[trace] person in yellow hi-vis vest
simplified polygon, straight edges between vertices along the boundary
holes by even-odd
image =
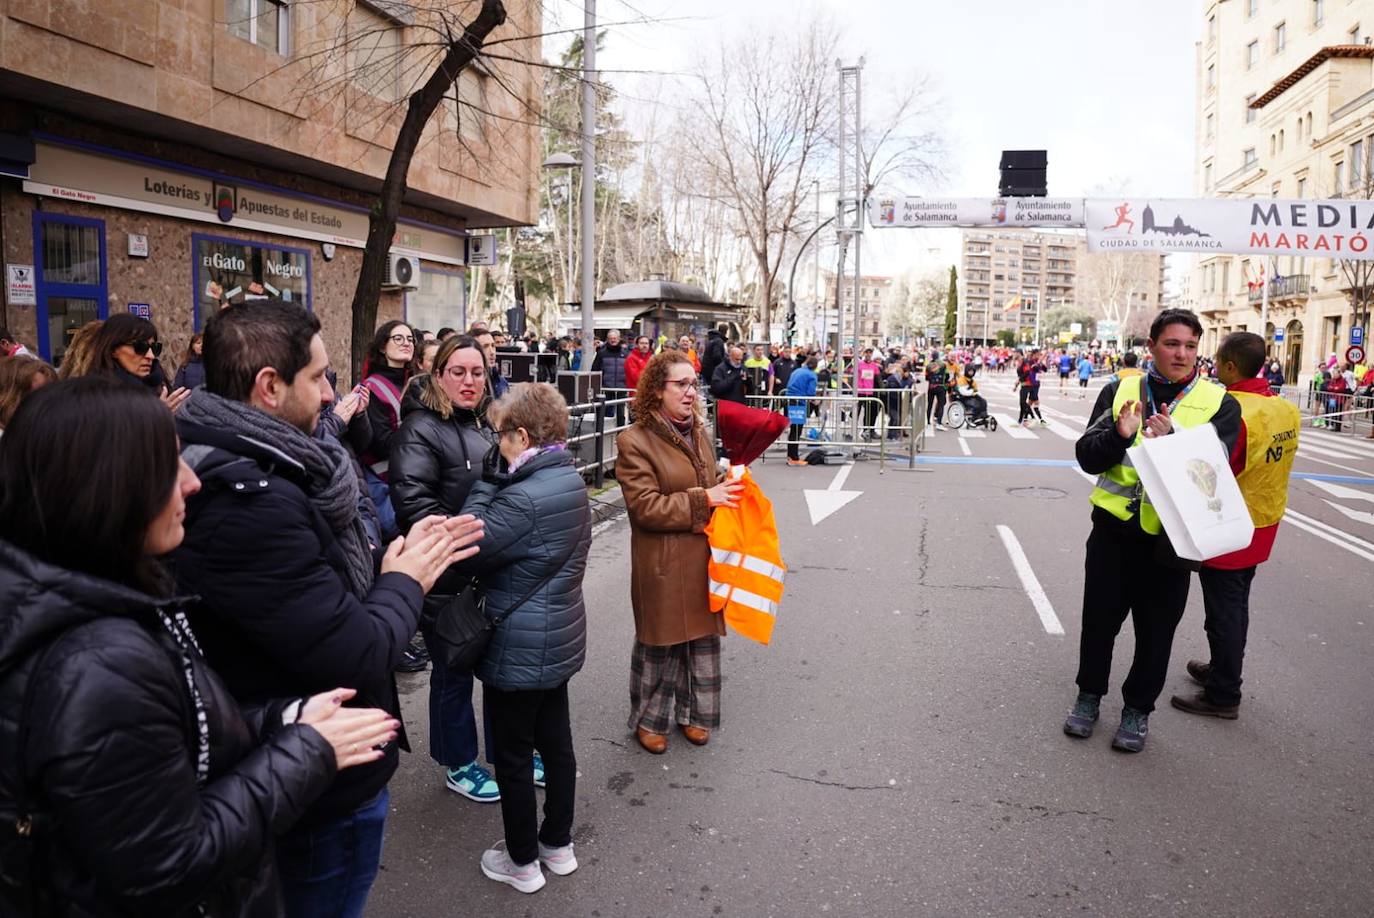
[[[1082,470],[1098,477],[1092,493],[1092,529],[1087,542],[1076,704],[1064,723],[1064,732],[1083,739],[1091,735],[1107,687],[1115,638],[1130,614],[1136,639],[1134,659],[1122,689],[1124,703],[1121,722],[1111,745],[1125,752],[1141,752],[1148,734],[1148,718],[1164,686],[1175,630],[1184,613],[1191,577],[1190,566],[1177,558],[1126,451],[1145,437],[1163,437],[1176,429],[1211,423],[1229,454],[1240,432],[1241,411],[1235,398],[1199,374],[1197,349],[1203,328],[1194,312],[1169,308],[1154,318],[1147,343],[1152,359],[1146,375],[1115,380],[1102,389],[1087,428],[1076,444],[1076,457]]]
[[[1205,601],[1205,628],[1210,650],[1210,661],[1191,660],[1187,665],[1188,674],[1204,688],[1191,696],[1172,696],[1173,707],[1196,714],[1235,720],[1241,698],[1241,670],[1248,630],[1250,589],[1258,564],[1268,560],[1287,501],[1288,485],[1299,440],[1300,413],[1294,405],[1274,393],[1265,378],[1257,377],[1265,361],[1265,341],[1258,334],[1234,331],[1223,340],[1216,354],[1217,376],[1241,407],[1242,425],[1231,463],[1256,530],[1248,548],[1205,561],[1199,575]]]

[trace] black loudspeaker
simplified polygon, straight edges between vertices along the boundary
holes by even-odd
[[[557,387],[569,405],[587,404],[601,391],[602,383],[602,375],[599,371],[588,373],[578,373],[570,371],[560,371],[557,376]]]
[[[1047,150],[1009,150],[1003,151],[1000,163],[1001,177],[999,188],[999,196],[1008,197],[1041,197],[1047,195]]]
[[[553,382],[556,374],[557,355],[552,353],[532,353],[528,352],[508,353],[497,352],[496,363],[510,383],[531,382]]]

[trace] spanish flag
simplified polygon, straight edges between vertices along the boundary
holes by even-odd
[[[1017,295],[1006,301],[1004,305],[1004,312],[1009,312],[1024,305],[1021,295]]]

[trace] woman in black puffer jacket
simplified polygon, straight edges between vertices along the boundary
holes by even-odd
[[[502,618],[476,671],[484,686],[484,710],[490,712],[507,849],[485,851],[480,864],[486,876],[529,893],[544,884],[540,862],[561,876],[577,869],[572,847],[576,765],[570,729],[568,682],[585,660],[586,627],[582,585],[591,538],[588,490],[565,447],[569,408],[556,388],[546,383],[518,384],[492,406],[492,417],[501,439],[485,465],[483,480],[474,485],[462,511],[482,518],[485,532],[479,554],[455,566],[481,578],[488,617]],[[530,757],[533,747],[541,751],[546,775],[545,822],[538,826]]]
[[[482,347],[470,336],[452,336],[440,345],[430,375],[417,378],[407,389],[402,408],[402,425],[390,442],[389,472],[392,505],[402,534],[416,522],[432,514],[458,515],[473,484],[481,478],[483,459],[496,439],[485,419],[487,404],[487,365]],[[479,761],[476,722],[472,698],[474,683],[472,673],[449,671],[436,662],[429,681],[430,756],[445,768],[447,789],[478,803],[494,803],[501,798],[495,778]],[[427,595],[421,621],[422,636],[442,608],[464,589],[469,578],[451,568]],[[486,718],[487,753],[491,757],[490,719]]]
[[[50,916],[274,916],[280,911],[272,856],[274,836],[288,828],[331,782],[337,770],[381,757],[372,747],[394,739],[397,723],[379,710],[339,709],[349,690],[241,710],[204,660],[157,558],[180,544],[186,499],[200,484],[180,458],[171,414],[154,395],[98,377],[53,383],[27,398],[7,429],[0,455],[0,914]]]

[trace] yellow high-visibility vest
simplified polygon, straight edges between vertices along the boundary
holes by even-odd
[[[1098,477],[1090,502],[1124,521],[1128,521],[1138,512],[1141,527],[1147,533],[1158,534],[1163,531],[1161,521],[1140,484],[1139,477],[1128,453],[1120,463]],[[1222,387],[1201,377],[1170,414],[1176,427],[1189,428],[1209,422],[1219,409],[1226,394]],[[1126,401],[1142,401],[1143,376],[1133,376],[1120,381],[1111,409],[1113,421],[1117,419]],[[1139,446],[1145,429],[1142,407],[1142,423],[1131,446]]]
[[[1246,432],[1246,462],[1244,470],[1237,476],[1237,482],[1244,497],[1254,525],[1258,528],[1274,525],[1280,521],[1286,508],[1289,479],[1298,444],[1301,415],[1295,406],[1283,398],[1241,391],[1231,392],[1240,404]]]

